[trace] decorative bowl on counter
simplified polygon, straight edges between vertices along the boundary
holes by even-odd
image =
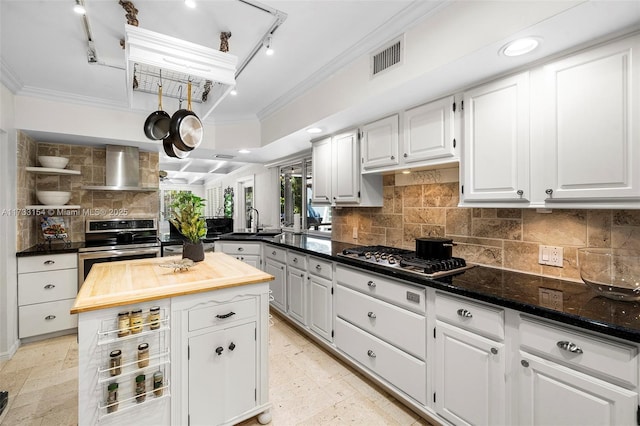
[[[65,191],[36,191],[36,196],[39,202],[45,205],[64,205],[70,200],[71,196],[71,192]]]
[[[47,168],[64,169],[69,162],[68,158],[53,156],[38,156],[39,161],[42,166]]]
[[[632,301],[640,299],[640,250],[626,249],[596,248],[580,248],[578,252],[578,264],[581,278],[588,286],[600,295],[611,299]]]

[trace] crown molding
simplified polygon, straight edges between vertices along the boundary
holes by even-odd
[[[385,22],[381,26],[364,37],[354,45],[344,51],[329,63],[321,68],[305,80],[267,106],[257,113],[258,118],[262,121],[308,91],[333,75],[361,56],[365,55],[391,40],[399,36],[422,19],[439,11],[450,5],[451,0],[426,1],[416,0]]]
[[[0,82],[15,95],[17,93],[22,89],[23,83],[4,60],[1,56],[0,58]]]

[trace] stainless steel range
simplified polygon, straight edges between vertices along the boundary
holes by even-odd
[[[358,259],[367,262],[390,268],[395,268],[429,278],[435,278],[443,276],[452,275],[474,267],[474,265],[467,265],[464,259],[455,257],[443,259],[424,259],[417,256],[415,251],[383,246],[359,246],[351,248],[345,249],[337,255],[345,257]]]
[[[92,266],[97,263],[159,257],[161,252],[160,245],[158,239],[157,223],[156,219],[113,219],[109,220],[87,220],[85,226],[85,247],[78,250],[78,288],[82,285]]]

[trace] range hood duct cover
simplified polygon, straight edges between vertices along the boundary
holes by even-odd
[[[196,100],[192,106],[193,111],[203,121],[231,90],[235,85],[235,78],[237,59],[234,55],[166,35],[130,25],[125,25],[126,84],[130,107],[134,109],[154,112],[157,108],[157,92],[160,81],[160,72],[162,72],[163,96],[179,99],[178,87],[183,86],[182,99],[186,98],[185,88],[188,81],[192,81],[193,88]]]
[[[126,146],[106,145],[106,187],[139,187],[139,151],[137,147]]]

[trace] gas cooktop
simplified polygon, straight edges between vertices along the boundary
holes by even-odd
[[[407,250],[384,246],[358,246],[342,250],[344,251],[338,255],[345,257],[358,259],[366,262],[373,263],[384,267],[395,268],[429,278],[433,278],[456,274],[476,266],[474,265],[468,265],[464,259],[455,257],[443,259],[424,259],[417,256],[415,251]]]

